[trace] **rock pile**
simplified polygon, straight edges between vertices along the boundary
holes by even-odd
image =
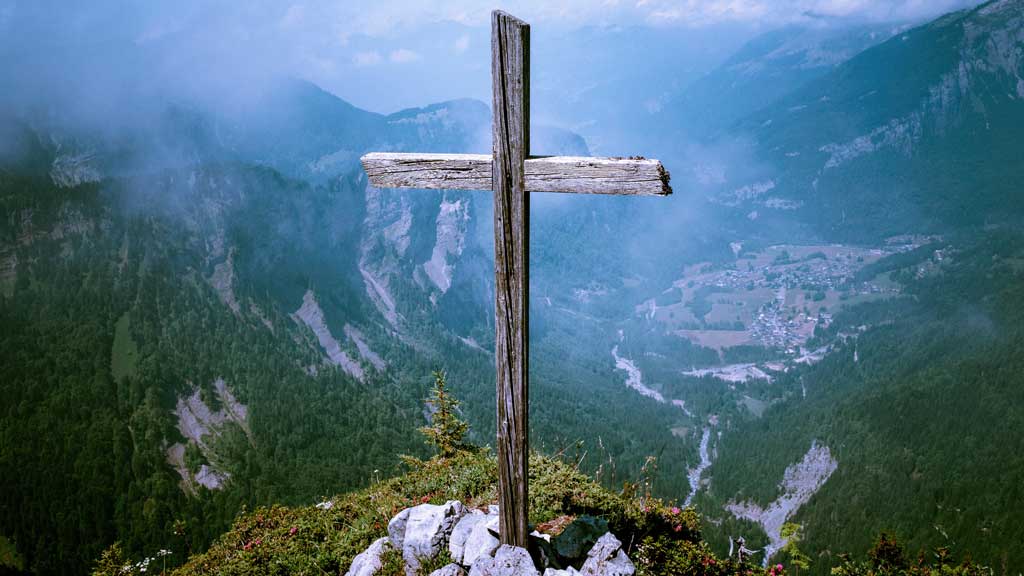
[[[550,536],[534,531],[531,535],[529,550],[500,544],[498,537],[498,511],[496,506],[490,506],[487,511],[469,509],[457,501],[450,501],[442,505],[424,504],[403,510],[388,523],[388,535],[372,543],[365,551],[354,558],[346,576],[373,576],[379,574],[384,564],[383,556],[391,550],[400,552],[407,576],[415,576],[424,564],[434,561],[446,549],[452,562],[432,572],[429,576],[633,576],[635,568],[615,536],[606,530],[599,538],[595,534],[594,527],[607,527],[602,521],[582,516],[553,541]],[[566,556],[567,549],[575,556]]]

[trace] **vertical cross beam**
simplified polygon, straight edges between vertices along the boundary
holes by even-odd
[[[497,378],[497,453],[499,476],[499,517],[500,539],[502,543],[521,547],[527,547],[528,401],[528,313],[529,195],[526,189],[524,162],[529,153],[529,25],[501,11],[494,11],[492,16],[493,159],[492,168],[492,188],[494,196],[496,319],[495,353]]]

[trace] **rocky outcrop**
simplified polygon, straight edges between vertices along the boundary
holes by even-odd
[[[365,231],[360,246],[359,270],[363,278],[368,297],[392,328],[398,330],[401,316],[397,311],[396,303],[389,286],[389,277],[400,272],[400,263],[411,243],[410,232],[413,220],[412,210],[408,200],[403,194],[387,194],[372,186],[367,186],[365,193],[366,216],[363,223]]]
[[[496,551],[493,557],[482,558],[473,565],[469,573],[470,576],[541,576],[528,551],[522,548],[502,544]]]
[[[449,543],[449,539],[457,523],[466,513],[464,506],[459,501],[450,501],[442,505],[424,504],[404,510],[390,521],[388,527],[388,537],[392,547],[401,551],[408,576],[415,576],[421,563],[436,556]]]
[[[346,576],[370,576],[379,573],[383,566],[382,554],[391,549],[401,551],[406,576],[415,576],[425,563],[436,559],[446,546],[452,562],[432,572],[430,576],[506,576],[579,576],[633,576],[635,567],[623,551],[621,541],[606,531],[607,525],[603,520],[587,517],[577,519],[583,523],[574,530],[601,527],[601,536],[588,536],[592,530],[588,531],[584,538],[575,537],[557,547],[561,550],[572,549],[572,558],[564,558],[556,549],[548,535],[532,532],[528,549],[498,544],[498,511],[496,506],[490,506],[487,511],[469,510],[458,501],[450,501],[442,505],[424,504],[400,511],[388,524],[388,536],[375,541],[368,549],[354,558]]]
[[[215,265],[213,273],[208,280],[210,284],[216,291],[222,301],[226,305],[237,315],[240,313],[241,309],[233,290],[234,278],[234,263],[233,259],[234,253],[232,249],[225,261]]]
[[[346,573],[346,576],[372,576],[378,573],[383,567],[383,561],[381,557],[391,546],[389,538],[384,537],[377,540],[366,550],[354,558],[350,568]]]
[[[786,468],[783,479],[779,486],[781,494],[775,501],[763,508],[755,502],[731,502],[724,507],[736,517],[753,521],[761,525],[771,541],[765,549],[763,558],[766,566],[772,555],[786,544],[786,540],[781,536],[782,527],[800,508],[810,500],[838,467],[838,463],[832,456],[829,448],[814,441],[802,460]]]
[[[383,370],[386,366],[385,361],[374,351],[370,347],[366,342],[362,332],[350,324],[345,324],[344,331],[346,335],[355,345],[361,357],[372,365],[378,370]]]
[[[220,437],[227,426],[234,425],[242,429],[251,446],[256,444],[248,422],[247,406],[238,401],[221,377],[213,382],[214,391],[221,406],[220,410],[214,411],[203,401],[200,390],[196,389],[188,396],[179,397],[174,413],[177,418],[178,431],[186,439],[185,443],[177,442],[169,446],[165,452],[166,460],[181,476],[181,488],[186,494],[197,495],[199,485],[211,490],[221,489],[230,476],[223,468],[223,463],[215,448],[215,440]],[[207,461],[193,474],[185,462],[185,455],[188,444],[196,446]]]
[[[313,332],[329,363],[339,367],[350,375],[361,381],[365,379],[363,367],[343,350],[339,342],[330,331],[326,323],[324,314],[318,303],[312,290],[307,290],[304,296],[302,305],[293,315],[296,321],[306,326]]]
[[[451,201],[446,197],[441,203],[436,222],[436,239],[430,260],[423,264],[423,270],[441,294],[446,293],[452,284],[452,277],[454,269],[454,260],[461,256],[465,246],[465,237],[470,216],[468,202],[463,199]]]
[[[239,402],[230,391],[222,378],[218,378],[213,384],[215,391],[222,406],[218,411],[211,410],[202,399],[198,387],[189,397],[179,397],[174,413],[178,420],[178,431],[187,439],[195,443],[204,450],[208,449],[207,439],[219,436],[226,424],[233,423],[241,427],[252,442],[252,435],[247,422],[247,407]]]
[[[441,568],[431,572],[429,576],[466,576],[467,573],[463,567],[455,563],[451,563]]]
[[[586,576],[632,576],[635,572],[635,567],[623,551],[621,542],[611,533],[605,533],[597,542],[588,554],[587,559],[578,574]]]
[[[479,511],[473,511],[462,518],[458,523],[452,533],[449,546],[450,555],[455,562],[471,567],[479,557],[492,555],[500,544],[496,536],[498,529],[497,514],[485,514]]]

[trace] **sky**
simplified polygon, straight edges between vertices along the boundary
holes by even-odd
[[[303,0],[284,2],[265,0],[92,0],[85,2],[46,0],[0,0],[0,86],[7,99],[26,101],[55,98],[60,106],[105,107],[111,112],[125,110],[124,98],[136,102],[162,95],[180,98],[244,98],[244,91],[270,77],[283,75],[307,79],[365,109],[383,113],[458,97],[489,97],[489,12],[499,7],[532,23],[536,63],[554,60],[580,65],[563,53],[576,50],[579,30],[631,30],[634,37],[652,37],[650,51],[661,50],[676,38],[681,46],[673,56],[683,64],[681,77],[703,73],[756,33],[784,25],[827,26],[858,22],[894,23],[925,19],[969,4],[971,0],[606,0],[450,1],[394,0],[373,1]]]

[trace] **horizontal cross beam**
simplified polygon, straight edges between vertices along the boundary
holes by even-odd
[[[638,158],[555,156],[533,156],[525,159],[525,184],[527,191],[619,195],[649,195],[664,196],[672,193],[668,173],[659,160]],[[404,188],[490,190],[492,186],[492,159],[490,155],[464,154],[373,153],[362,156],[361,161],[372,185],[381,188]]]

